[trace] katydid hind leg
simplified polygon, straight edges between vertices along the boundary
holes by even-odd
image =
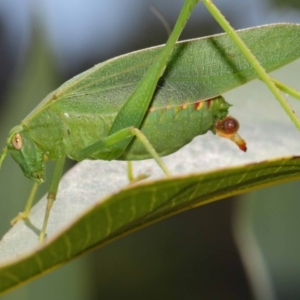
[[[300,92],[285,84],[273,78],[272,79],[272,80],[277,87],[277,88],[281,90],[281,92],[285,93],[298,100],[300,100]]]
[[[300,131],[300,120],[294,112],[291,106],[289,105],[284,96],[281,92],[279,87],[275,84],[273,80],[270,76],[262,66],[253,53],[249,50],[244,42],[235,31],[228,22],[217,7],[214,5],[212,0],[201,0],[211,14],[232,40],[255,70],[259,76],[258,77],[263,81],[273,94],[289,117],[294,124],[296,128]]]
[[[171,33],[165,45],[156,59],[140,82],[138,84],[130,96],[119,111],[110,129],[109,135],[112,135],[127,127],[133,126],[139,129],[144,119],[157,86],[157,82],[164,72],[169,58],[178,39],[183,29],[193,10],[199,1],[200,0],[185,0],[179,16]],[[112,150],[116,153],[118,157],[123,153],[132,140],[132,135],[127,139],[122,139],[118,146],[117,144],[112,145]]]
[[[56,198],[57,193],[59,184],[62,174],[63,167],[65,162],[65,156],[62,156],[56,160],[54,169],[49,188],[47,198],[47,203],[42,228],[40,232],[39,239],[39,243],[42,243],[46,234],[46,231],[51,209]]]

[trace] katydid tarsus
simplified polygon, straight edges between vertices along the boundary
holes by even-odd
[[[13,128],[10,133],[5,147],[0,158],[0,166],[8,151],[20,166],[25,176],[35,181],[33,189],[26,206],[25,212],[16,217],[13,222],[28,217],[37,186],[45,180],[45,161],[50,160],[55,160],[55,167],[48,191],[48,200],[43,224],[38,241],[43,242],[51,208],[55,199],[64,163],[66,157],[79,161],[86,159],[123,160],[136,160],[154,158],[167,176],[171,174],[159,157],[176,151],[189,142],[196,136],[203,134],[210,130],[233,140],[242,150],[246,150],[245,142],[237,135],[238,125],[236,120],[227,116],[229,105],[221,96],[210,99],[202,99],[193,103],[185,102],[178,106],[155,107],[155,97],[151,103],[159,79],[162,75],[173,48],[183,28],[198,0],[186,0],[173,30],[166,44],[155,61],[146,74],[133,91],[130,97],[122,102],[112,105],[108,100],[91,98],[87,93],[83,93],[74,100],[68,90],[77,85],[81,88],[86,72],[78,76],[66,83],[46,97],[44,101],[23,120],[19,126]],[[77,90],[73,90],[74,96]],[[208,3],[212,1],[202,1]]]

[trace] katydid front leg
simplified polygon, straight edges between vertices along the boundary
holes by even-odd
[[[56,160],[54,169],[47,195],[47,201],[45,213],[42,228],[39,235],[39,243],[42,243],[46,234],[46,230],[50,214],[51,209],[56,198],[60,180],[62,175],[62,172],[65,161],[65,156],[62,156]],[[27,219],[29,215],[33,202],[39,183],[35,182],[33,186],[25,208],[24,212],[19,213],[17,217],[14,218],[11,222],[12,225],[16,224],[19,221],[23,219]]]
[[[31,208],[33,204],[34,198],[36,194],[39,184],[40,183],[35,182],[33,185],[33,186],[26,204],[24,212],[20,212],[12,221],[11,219],[11,225],[17,224],[16,223],[21,220],[28,218]]]

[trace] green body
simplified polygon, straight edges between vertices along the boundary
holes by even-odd
[[[152,61],[150,68],[148,59],[126,64],[126,59],[119,59],[111,73],[109,61],[102,63],[70,80],[45,98],[36,109],[27,116],[20,125],[12,129],[7,140],[7,144],[0,157],[0,166],[8,151],[23,170],[24,175],[36,182],[29,198],[24,212],[14,219],[13,223],[28,217],[37,185],[45,180],[45,163],[46,159],[55,160],[55,165],[47,196],[47,206],[43,224],[38,241],[43,242],[51,208],[56,196],[66,156],[74,160],[95,159],[103,159],[138,160],[153,157],[167,176],[171,174],[159,157],[174,152],[192,140],[195,136],[203,134],[210,130],[214,131],[215,123],[227,116],[229,105],[221,97],[201,102],[194,93],[177,93],[173,96],[161,97],[161,91],[160,86],[165,85],[172,91],[172,84],[162,78],[176,42],[198,0],[186,0],[173,30],[166,44]],[[173,72],[171,67],[167,72]],[[138,83],[134,80],[139,77]]]
[[[51,160],[55,160],[60,156],[66,156],[75,160],[81,160],[79,151],[107,137],[119,109],[124,103],[113,103],[106,99],[98,99],[91,101],[89,97],[81,97],[80,102],[68,97],[56,97],[54,91],[45,101],[23,120],[20,126],[13,129],[13,133],[27,132],[26,139],[32,139],[41,151]],[[216,99],[176,106],[160,107],[155,106],[155,100],[147,113],[140,129],[161,157],[176,151],[189,142],[196,136],[206,133],[209,129],[213,131],[215,122],[224,118],[228,112],[229,104],[221,97],[214,98]],[[137,138],[134,138],[121,156],[113,158],[121,160],[138,160],[151,158],[149,153]],[[99,152],[86,159],[106,159],[106,153]]]

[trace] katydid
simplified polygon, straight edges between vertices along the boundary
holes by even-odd
[[[6,146],[0,157],[0,165],[9,151],[15,161],[19,164],[25,176],[35,181],[32,191],[26,206],[25,212],[16,217],[12,222],[28,217],[37,185],[45,181],[45,161],[50,160],[55,160],[55,167],[48,191],[48,200],[43,224],[38,241],[43,241],[51,208],[55,199],[64,163],[66,157],[79,161],[86,159],[123,160],[138,160],[150,158],[154,158],[166,175],[170,174],[160,157],[176,151],[192,140],[195,136],[204,134],[209,130],[234,141],[242,151],[246,151],[246,143],[237,135],[238,123],[234,118],[227,116],[229,105],[221,96],[210,99],[189,100],[185,98],[180,105],[171,102],[166,106],[160,106],[156,101],[154,94],[159,79],[163,74],[169,58],[183,28],[198,0],[186,0],[173,30],[167,42],[148,71],[132,92],[129,98],[125,97],[119,100],[105,98],[101,99],[89,94],[88,86],[100,84],[97,78],[94,83],[92,78],[85,80],[86,75],[90,75],[89,70],[75,77],[50,94],[16,127],[10,131]],[[218,21],[222,18],[210,0],[202,0]],[[232,29],[225,22],[223,28],[232,35]],[[240,47],[246,47],[235,37],[235,43]],[[248,57],[256,67],[257,65],[253,57]],[[260,75],[263,80],[269,80],[267,76]],[[272,82],[269,88],[276,88]],[[264,71],[257,70],[261,75]]]
[[[117,103],[111,99],[97,99],[84,92],[84,79],[86,72],[72,79],[50,94],[17,126],[10,131],[6,145],[0,158],[0,166],[8,151],[20,166],[25,176],[36,182],[28,201],[25,212],[14,218],[13,223],[28,217],[37,185],[45,181],[45,161],[50,160],[55,160],[55,167],[48,192],[48,200],[43,224],[38,241],[43,241],[51,208],[55,199],[64,163],[66,157],[79,161],[86,159],[123,160],[137,160],[153,158],[167,175],[171,175],[160,157],[176,151],[191,141],[195,136],[204,134],[209,130],[222,136],[230,138],[239,146],[241,150],[246,151],[246,144],[237,134],[238,122],[228,115],[229,104],[220,96],[212,99],[195,101],[183,101],[181,105],[158,106],[153,97],[159,79],[163,73],[169,57],[176,42],[190,14],[199,0],[186,0],[177,22],[166,44],[144,77],[133,91],[130,97]],[[96,83],[89,82],[85,85]]]
[[[84,159],[106,159],[129,160],[140,160],[149,158],[158,157],[157,162],[168,175],[167,169],[159,157],[176,151],[189,142],[196,136],[206,133],[208,130],[231,139],[239,146],[241,150],[246,151],[245,142],[237,135],[238,123],[234,118],[227,116],[230,105],[220,96],[213,99],[171,107],[156,107],[155,100],[149,109],[139,130],[132,127],[119,132],[124,132],[126,139],[137,131],[136,136],[124,150],[121,155],[114,157],[109,145],[115,145],[123,136],[112,139],[109,131],[119,111],[112,110],[102,113],[103,107],[109,105],[104,101],[84,101],[84,99],[74,107],[68,103],[70,99],[59,98],[55,100],[55,91],[43,105],[36,109],[22,121],[20,125],[13,128],[9,134],[6,147],[1,157],[1,162],[8,151],[20,166],[25,176],[39,184],[45,181],[45,160],[56,160],[56,166],[50,186],[48,196],[48,204],[45,218],[46,226],[52,203],[55,198],[65,157],[80,161]],[[26,210],[13,220],[13,224],[23,218],[27,218],[30,211],[30,205]],[[91,148],[99,141],[103,142],[97,150],[85,152]],[[45,232],[41,232],[40,240],[43,240]],[[29,198],[31,203],[33,195]]]

